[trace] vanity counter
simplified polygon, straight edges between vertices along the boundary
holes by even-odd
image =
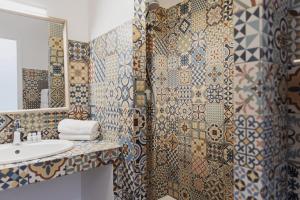
[[[80,142],[74,142],[74,148],[66,152],[49,157],[29,161],[5,165],[0,165],[0,192],[7,189],[21,187],[30,184],[48,180],[67,175],[88,170],[102,166],[121,162],[122,150],[120,145],[106,141],[84,141]]]

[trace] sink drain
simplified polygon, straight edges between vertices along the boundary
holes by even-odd
[[[15,154],[20,154],[20,150],[15,150]]]

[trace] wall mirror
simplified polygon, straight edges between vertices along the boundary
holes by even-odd
[[[42,17],[33,16],[4,10],[0,10],[0,46],[0,113],[23,112],[41,110],[68,109],[68,100],[67,49],[66,21],[64,20]]]

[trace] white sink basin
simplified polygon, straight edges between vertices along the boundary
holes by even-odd
[[[41,142],[35,143],[29,143],[25,142],[21,143],[22,144],[18,146],[10,144],[6,144],[0,145],[0,164],[9,164],[14,163],[31,160],[42,158],[65,152],[72,149],[74,145],[73,142],[64,140],[42,140]]]

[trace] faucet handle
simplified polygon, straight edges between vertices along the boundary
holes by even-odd
[[[20,128],[21,130],[21,124],[19,119],[16,119],[14,122],[14,129],[15,131],[19,131]]]

